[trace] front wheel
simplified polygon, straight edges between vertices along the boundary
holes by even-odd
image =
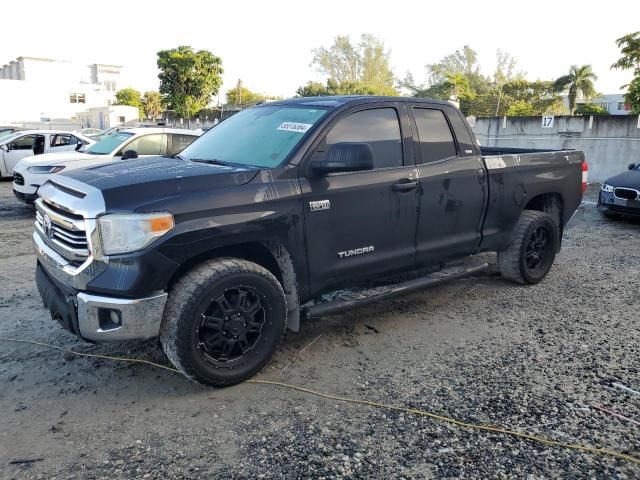
[[[524,210],[514,230],[512,241],[507,250],[498,253],[498,264],[503,277],[514,282],[522,284],[534,284],[540,282],[548,273],[553,263],[559,244],[559,233],[558,228],[552,217],[544,212],[529,210]]]
[[[285,330],[287,313],[285,295],[279,282],[268,270],[252,262],[234,258],[219,258],[202,264],[181,278],[170,291],[160,332],[160,337],[164,352],[177,369],[187,377],[197,382],[219,387],[227,386],[241,382],[257,373],[271,358],[281,341]]]

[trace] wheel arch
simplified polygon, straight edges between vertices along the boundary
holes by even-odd
[[[236,244],[217,248],[198,253],[181,264],[171,277],[166,288],[171,289],[179,279],[198,265],[205,261],[222,257],[234,257],[250,261],[263,267],[273,274],[282,286],[285,293],[287,304],[287,328],[296,332],[299,331],[300,317],[300,298],[298,284],[298,276],[296,272],[292,256],[286,246],[277,241],[255,241]]]
[[[564,222],[564,201],[562,195],[556,192],[549,192],[539,194],[529,199],[524,209],[529,210],[540,211],[549,214],[553,219],[557,226],[560,238],[558,243],[560,249],[562,242]]]

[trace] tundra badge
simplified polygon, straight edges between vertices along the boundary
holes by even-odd
[[[322,200],[318,201],[313,201],[309,203],[310,209],[310,211],[314,212],[315,211],[326,210],[330,209],[330,200]]]
[[[369,247],[364,247],[338,252],[338,254],[339,258],[343,259],[348,257],[357,255],[361,255],[374,252],[374,246],[367,246]]]

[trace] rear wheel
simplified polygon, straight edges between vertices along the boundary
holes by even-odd
[[[161,329],[161,342],[166,355],[178,370],[194,381],[214,386],[226,386],[241,382],[257,373],[270,359],[281,341],[286,325],[286,304],[284,292],[279,282],[269,271],[258,265],[242,259],[222,258],[207,262],[191,271],[179,280],[170,291]]]
[[[498,264],[503,277],[512,281],[523,284],[534,284],[540,282],[546,275],[552,266],[559,244],[559,234],[557,225],[549,214],[540,211],[524,210],[515,229],[511,243],[506,251],[498,253]]]

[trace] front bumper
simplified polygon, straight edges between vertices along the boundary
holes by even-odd
[[[28,204],[33,204],[38,197],[37,193],[28,193],[22,192],[18,190],[14,187],[13,192],[16,198],[21,201]]]
[[[635,216],[640,216],[640,200],[627,200],[616,197],[613,192],[605,192],[601,190],[598,198],[597,209],[602,212]]]
[[[126,298],[97,295],[79,290],[62,281],[69,275],[56,264],[57,254],[43,242],[38,234],[34,233],[38,263],[36,273],[36,283],[45,307],[50,310],[52,318],[58,320],[65,329],[86,340],[98,342],[142,340],[158,337],[167,295],[163,292],[141,298]]]

